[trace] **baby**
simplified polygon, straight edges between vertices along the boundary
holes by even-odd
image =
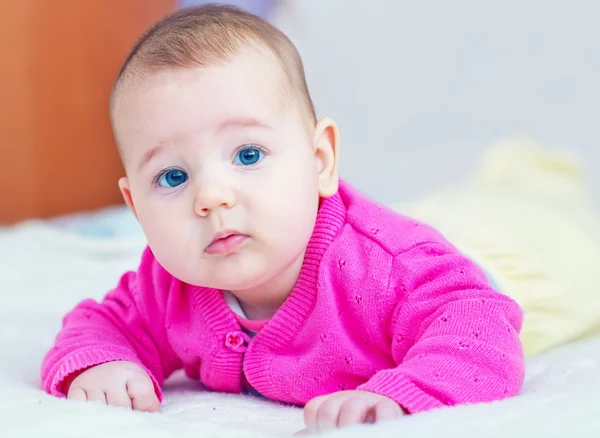
[[[338,177],[339,133],[333,119],[316,119],[299,54],[285,35],[259,18],[230,7],[209,5],[181,10],[164,19],[143,36],[125,62],[113,88],[110,111],[115,136],[127,175],[118,182],[125,201],[140,223],[149,244],[136,272],[127,272],[101,303],[85,299],[63,319],[63,327],[42,365],[43,388],[53,395],[154,412],[160,408],[162,382],[178,368],[213,392],[254,393],[273,400],[302,406],[309,433],[366,422],[376,422],[447,406],[491,401],[517,395],[524,379],[524,357],[519,335],[523,315],[517,302],[493,289],[484,271],[429,226],[374,203]]]

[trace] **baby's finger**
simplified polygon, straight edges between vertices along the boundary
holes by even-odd
[[[120,388],[108,390],[106,393],[106,397],[108,404],[114,406],[118,407],[122,407],[132,409],[132,402],[127,390],[124,386]]]
[[[68,392],[67,399],[71,400],[86,401],[87,401],[87,394],[85,390],[81,388],[71,386]]]
[[[366,416],[369,411],[370,405],[366,400],[359,398],[350,398],[344,402],[340,408],[339,416],[337,422],[337,426],[341,428],[342,427],[358,424],[365,422]]]
[[[317,414],[317,431],[323,431],[336,428],[341,407],[347,399],[340,395],[339,395],[328,398],[319,408]]]
[[[403,411],[398,404],[391,400],[381,400],[373,407],[372,412],[374,413],[375,421],[378,422],[393,419],[403,415]]]
[[[317,413],[320,407],[330,396],[326,395],[327,396],[322,396],[316,397],[309,401],[305,406],[303,411],[306,430],[305,428],[306,433],[316,431],[317,425]]]
[[[93,388],[95,389],[86,389],[87,397],[87,401],[90,402],[100,402],[104,404],[108,403],[107,402],[106,399],[106,395],[104,391],[101,389]]]
[[[127,392],[131,400],[133,409],[135,410],[147,412],[155,412],[159,410],[160,404],[154,390],[154,387],[150,379],[138,379],[129,380],[127,383]]]

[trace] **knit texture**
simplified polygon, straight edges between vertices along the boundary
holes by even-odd
[[[253,339],[246,336],[220,290],[188,285],[174,278],[159,265],[149,248],[144,252],[138,271],[125,273],[118,284],[102,301],[84,300],[65,317],[54,347],[47,353],[42,365],[42,385],[47,392],[64,398],[63,381],[73,373],[107,361],[126,360],[141,364],[151,376],[161,401],[161,385],[172,372],[183,367],[190,378],[199,379],[209,390],[238,393],[242,391],[242,375],[265,397],[302,406],[312,398],[337,391],[355,389],[378,393],[392,398],[408,412],[415,413],[446,405],[485,402],[517,395],[524,378],[524,361],[519,336],[523,313],[514,301],[490,288],[484,273],[432,228],[372,202],[342,180],[338,194],[322,201],[298,280],[288,299]]]

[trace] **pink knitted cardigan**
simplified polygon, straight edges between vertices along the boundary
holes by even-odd
[[[159,265],[149,248],[144,252],[138,272],[127,272],[101,303],[85,299],[65,317],[54,347],[47,353],[42,366],[43,389],[57,396],[64,396],[63,380],[74,373],[107,361],[124,360],[140,364],[152,378],[160,399],[162,382],[176,369],[184,368],[189,377],[200,380],[210,391],[241,392],[243,375],[256,390],[269,399],[303,405],[316,396],[353,388],[389,396],[411,414],[447,405],[484,402],[517,395],[524,378],[524,359],[519,337],[523,313],[514,301],[490,288],[484,273],[433,229],[372,202],[342,181],[338,195],[323,200],[297,283],[283,306],[253,339],[247,338],[219,290],[186,284],[173,277]]]

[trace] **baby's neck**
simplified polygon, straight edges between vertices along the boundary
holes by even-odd
[[[258,307],[247,304],[240,301],[240,305],[245,315],[248,320],[257,321],[261,321],[268,320],[276,313],[280,306],[272,308],[262,307]]]
[[[304,252],[290,267],[276,277],[261,285],[250,289],[239,291],[230,291],[237,298],[244,313],[249,320],[263,320],[270,319],[284,303],[294,288],[300,273],[304,259]]]

